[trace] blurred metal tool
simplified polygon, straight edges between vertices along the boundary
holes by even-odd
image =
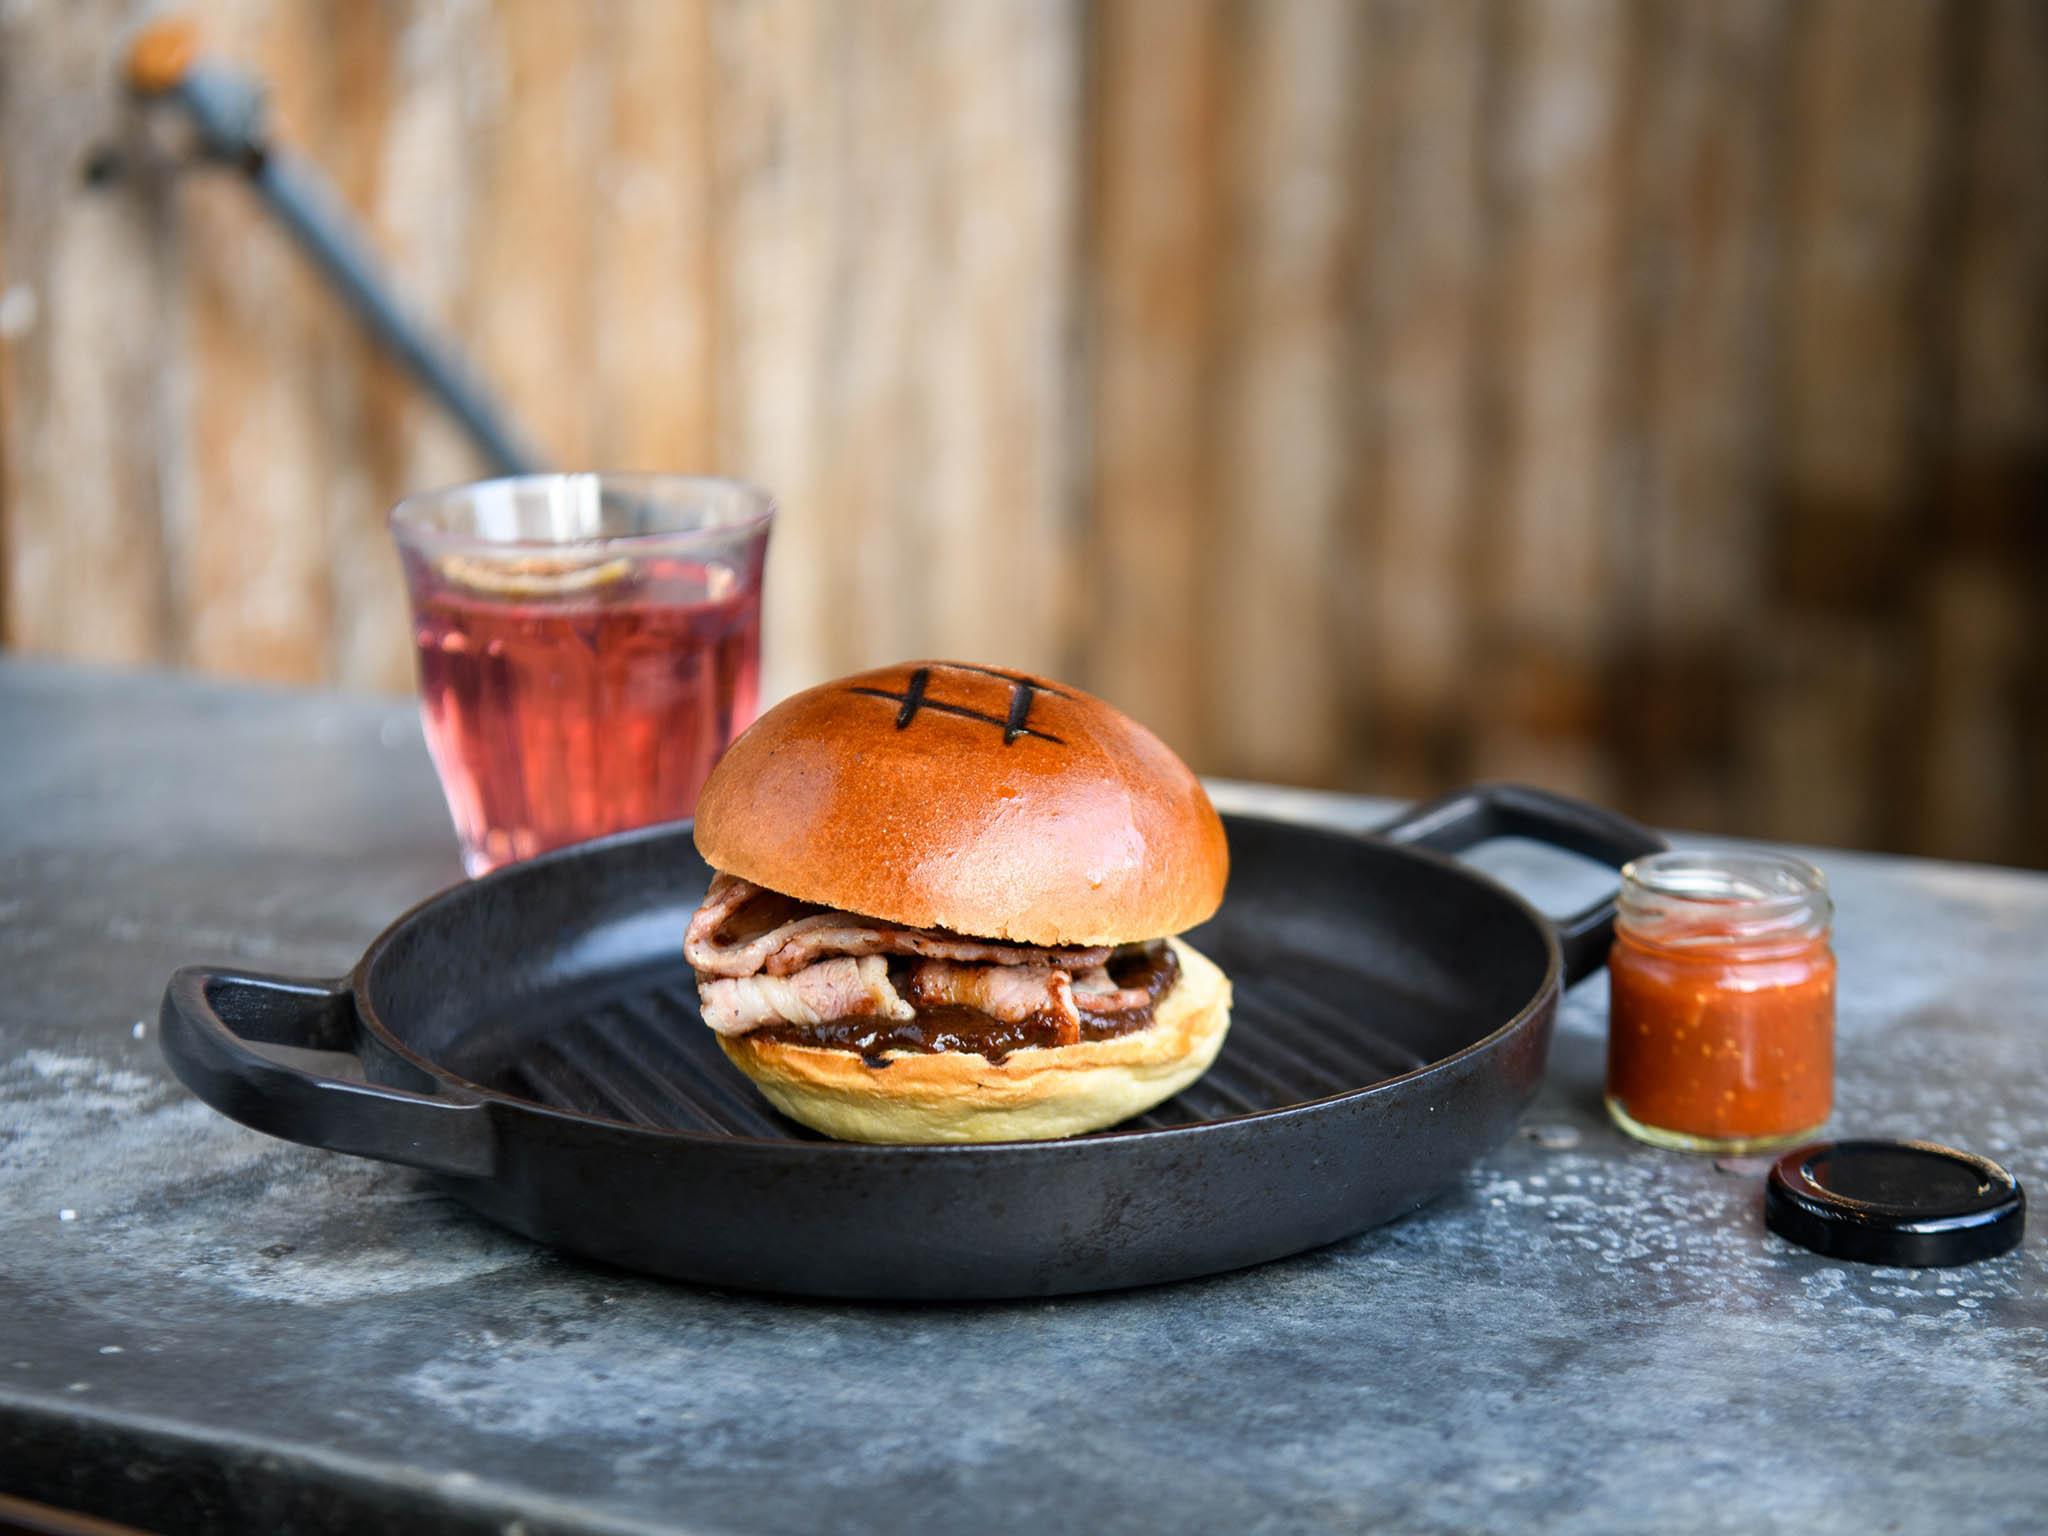
[[[176,17],[147,26],[130,49],[125,72],[127,86],[140,101],[176,105],[190,123],[202,158],[240,170],[262,201],[375,337],[456,419],[497,473],[526,474],[542,467],[541,458],[451,346],[434,335],[425,320],[402,303],[364,235],[320,170],[300,155],[270,139],[264,87],[253,75],[200,53],[195,27]]]

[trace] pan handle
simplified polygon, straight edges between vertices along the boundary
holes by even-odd
[[[425,1094],[312,1072],[271,1059],[250,1048],[250,1040],[353,1057],[356,1021],[353,997],[345,982],[328,982],[190,967],[177,971],[164,994],[160,1017],[162,1051],[176,1075],[212,1108],[253,1129],[307,1145],[395,1162],[449,1175],[486,1178],[494,1169],[494,1141],[484,1102]]]
[[[1376,830],[1377,837],[1454,855],[1496,838],[1518,836],[1570,851],[1617,868],[1630,860],[1669,847],[1663,836],[1625,817],[1568,797],[1516,783],[1476,785],[1413,808]],[[1611,940],[1616,898],[1610,895],[1578,912],[1553,920],[1562,952],[1567,986],[1603,965]]]

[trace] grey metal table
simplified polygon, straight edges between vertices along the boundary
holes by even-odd
[[[1761,1230],[1757,1176],[1631,1145],[1598,1108],[1605,987],[1596,980],[1569,996],[1548,1085],[1518,1138],[1422,1215],[1296,1260],[1178,1287],[1040,1303],[918,1308],[788,1303],[654,1283],[561,1258],[483,1224],[406,1172],[266,1140],[205,1110],[167,1076],[152,1037],[159,989],[176,964],[210,958],[288,972],[337,973],[395,912],[460,873],[410,705],[13,663],[0,672],[0,1488],[167,1529],[809,1532],[966,1531],[1673,1530],[1708,1532],[2040,1529],[2048,1502],[2048,1250],[2038,1235],[2007,1257],[1959,1272],[1853,1268],[1798,1252]],[[2038,1179],[2048,1125],[2048,877],[1834,853],[1842,973],[1839,1129],[1932,1135],[1983,1151]],[[1225,786],[1226,803],[1362,826],[1385,811],[1372,802]],[[1564,906],[1574,894],[1503,846],[1490,857]]]

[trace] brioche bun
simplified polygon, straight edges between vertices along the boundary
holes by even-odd
[[[1229,869],[1223,827],[1200,783],[1168,747],[1117,709],[1072,687],[1015,671],[942,661],[901,663],[814,687],[777,704],[736,740],[710,775],[698,803],[696,845],[711,866],[796,899],[910,926],[1047,946],[1116,944],[1177,934],[1208,919],[1220,903]]]
[[[1229,1027],[1231,983],[1211,961],[1180,940],[1171,940],[1181,966],[1177,982],[1159,1000],[1152,1024],[1130,1034],[1063,1047],[1018,1049],[996,1063],[974,1054],[890,1052],[878,1068],[848,1050],[805,1046],[748,1035],[718,1038],[726,1055],[784,1115],[836,1139],[872,1143],[984,1142],[1059,1138],[1108,1127],[1162,1103],[1201,1076],[1215,1059]]]

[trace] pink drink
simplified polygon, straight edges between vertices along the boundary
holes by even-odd
[[[425,729],[470,873],[614,831],[689,816],[714,761],[758,709],[760,557],[766,527],[710,558],[677,552],[661,537],[549,549],[526,542],[499,551],[478,543],[424,548],[399,537],[412,596]]]
[[[759,595],[743,589],[715,597],[701,568],[658,560],[616,582],[632,590],[555,600],[472,593],[443,579],[416,605],[422,703],[428,739],[472,873],[607,832],[689,816],[714,760],[757,710]]]

